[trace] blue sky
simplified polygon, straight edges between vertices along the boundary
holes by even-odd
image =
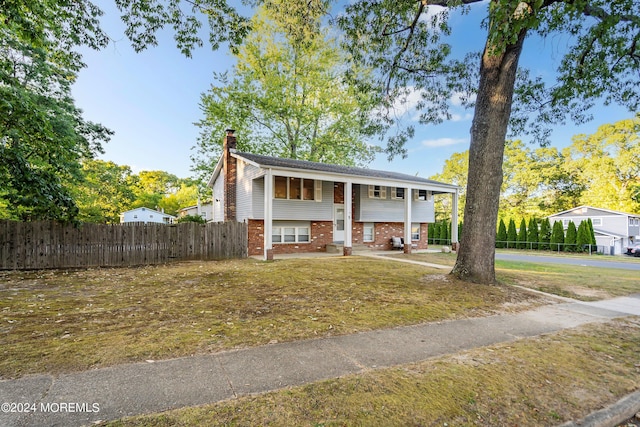
[[[100,158],[131,166],[135,173],[144,170],[163,170],[183,178],[191,176],[191,148],[195,145],[199,130],[193,123],[203,117],[198,107],[200,94],[208,89],[213,81],[213,72],[220,72],[230,69],[234,60],[225,48],[214,52],[207,46],[195,51],[191,59],[184,57],[175,46],[171,31],[167,30],[160,34],[159,45],[135,54],[124,34],[124,27],[112,2],[103,2],[103,27],[114,41],[103,51],[83,51],[86,68],[81,71],[73,89],[76,105],[83,110],[86,119],[103,124],[115,132]],[[388,163],[385,155],[380,155],[369,167],[428,177],[441,171],[445,161],[454,153],[466,150],[469,144],[469,132],[473,111],[454,108],[455,120],[438,125],[416,125],[416,136],[406,145],[410,155],[405,159],[397,158]],[[531,37],[526,41],[520,64],[531,69],[534,75],[549,76],[560,59],[566,40],[562,37],[553,37],[543,41]],[[611,106],[594,111],[594,120],[580,126],[568,125],[554,130],[551,145],[562,147],[568,145],[573,135],[581,133],[593,133],[599,125],[632,117],[631,113],[620,107]],[[486,34],[478,25],[482,10],[469,16],[454,18],[454,46],[463,46],[467,50],[482,50]],[[455,31],[456,26],[464,31]]]

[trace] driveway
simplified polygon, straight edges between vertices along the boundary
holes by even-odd
[[[640,260],[635,259],[627,262],[621,261],[615,261],[615,257],[610,261],[583,257],[577,258],[561,256],[556,257],[552,256],[544,256],[520,254],[502,253],[496,252],[496,259],[501,260],[531,262],[557,264],[584,266],[606,268],[633,270],[640,271]]]

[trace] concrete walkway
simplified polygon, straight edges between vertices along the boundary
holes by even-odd
[[[604,301],[585,303],[574,301],[553,304],[520,313],[424,324],[320,339],[270,345],[240,350],[168,360],[143,362],[56,376],[35,375],[15,380],[0,381],[0,426],[62,426],[85,425],[101,420],[111,420],[123,417],[215,402],[253,393],[259,393],[362,372],[367,370],[415,362],[468,349],[544,334],[593,322],[604,322],[617,317],[640,314],[640,294]]]

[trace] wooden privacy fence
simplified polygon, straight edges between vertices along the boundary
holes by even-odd
[[[235,258],[243,258],[247,256],[247,224],[234,222],[200,224],[194,223],[185,223],[170,225],[151,223],[116,224],[112,225],[94,224],[84,224],[78,227],[51,221],[20,222],[0,220],[0,269],[37,269],[112,266],[127,266],[164,263],[173,261],[192,260],[209,260]]]

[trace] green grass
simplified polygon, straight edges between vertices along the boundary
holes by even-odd
[[[541,337],[476,349],[415,364],[366,372],[361,374],[214,404],[131,418],[109,423],[108,426],[182,426],[201,425],[218,426],[289,425],[312,426],[479,426],[517,425],[523,426],[557,425],[568,420],[577,420],[635,390],[640,386],[640,324],[637,317],[605,324],[594,324]]]
[[[638,271],[606,268],[557,264],[501,260],[496,260],[496,273],[498,281],[509,284],[514,284],[566,297],[587,301],[603,299],[631,294],[640,292],[640,275]],[[417,253],[408,255],[400,254],[394,256],[432,263],[453,266],[457,255],[453,253]]]
[[[28,374],[68,372],[143,360],[169,358],[284,341],[289,341],[440,320],[485,315],[508,309],[526,308],[540,302],[538,298],[508,286],[478,286],[459,282],[435,270],[419,266],[357,257],[314,259],[295,259],[266,262],[247,260],[179,263],[163,266],[65,271],[0,272],[0,377],[15,378]]]

